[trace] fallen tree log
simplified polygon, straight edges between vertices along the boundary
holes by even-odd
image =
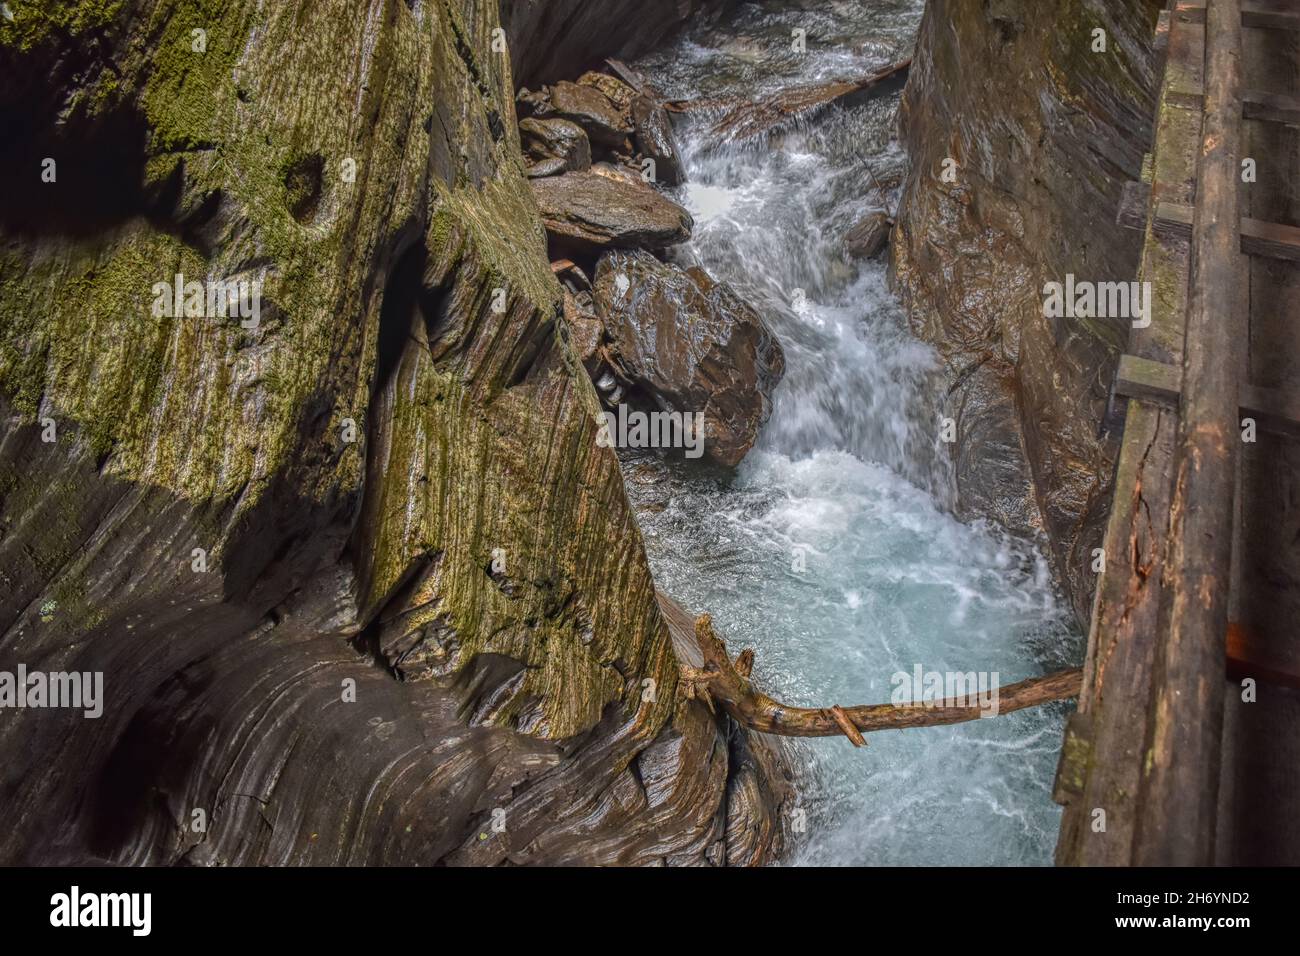
[[[951,699],[920,701],[902,706],[894,703],[822,708],[793,707],[780,703],[754,688],[748,677],[753,658],[747,650],[733,663],[721,638],[714,632],[709,614],[695,618],[695,637],[703,663],[699,668],[680,663],[685,697],[702,700],[711,710],[718,706],[748,729],[784,736],[801,737],[846,736],[858,747],[866,744],[863,734],[883,730],[942,725],[979,719],[985,711],[968,701]],[[1076,668],[1007,685],[995,689],[998,715],[1080,695],[1083,669]]]
[[[678,113],[722,113],[711,125],[709,135],[720,141],[742,141],[761,136],[810,115],[829,105],[852,95],[869,91],[886,81],[906,73],[912,62],[908,57],[865,77],[784,90],[767,99],[756,102],[730,97],[667,101],[663,106],[667,111]]]

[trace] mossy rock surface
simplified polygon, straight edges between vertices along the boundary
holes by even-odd
[[[0,754],[17,782],[5,794],[15,824],[0,840],[0,861],[237,862],[704,862],[724,859],[728,745],[708,712],[676,700],[677,664],[613,453],[595,444],[596,395],[559,332],[561,298],[519,152],[509,51],[493,50],[496,5],[470,2],[171,0],[39,4],[10,0],[14,21],[0,23],[0,58],[48,79],[37,106],[0,92],[0,106],[29,144],[4,160],[22,194],[0,212],[0,661],[102,670],[112,691],[104,721],[93,726],[23,714],[0,725]],[[246,283],[260,292],[257,324],[230,317],[159,314],[157,296],[179,274],[185,281]],[[177,824],[177,807],[207,807],[214,825],[201,841]],[[511,819],[508,835],[481,839],[495,807]],[[63,834],[57,855],[36,838],[56,822]]]

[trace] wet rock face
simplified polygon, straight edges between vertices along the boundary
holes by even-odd
[[[1099,5],[1079,0],[1050,4],[1013,0],[979,4],[953,0],[929,0],[900,113],[900,133],[912,164],[893,235],[892,270],[917,332],[938,346],[954,382],[948,412],[960,425],[956,455],[960,501],[969,513],[993,513],[1017,528],[1041,528],[1079,618],[1086,622],[1095,578],[1090,569],[1091,550],[1102,540],[1114,451],[1098,435],[1110,381],[1129,332],[1128,319],[1046,319],[1043,314],[1043,286],[1070,273],[1095,281],[1129,281],[1137,274],[1138,236],[1114,226],[1114,215],[1124,180],[1138,178],[1148,143],[1155,81],[1151,45],[1157,1],[1125,0]],[[1095,28],[1106,30],[1107,52],[1092,52]]]
[[[862,259],[874,258],[882,252],[888,240],[892,222],[887,213],[878,211],[867,215],[845,235],[845,250],[851,258]]]
[[[602,256],[595,277],[593,296],[609,339],[608,352],[619,378],[632,386],[648,407],[704,414],[704,454],[723,465],[735,466],[748,452],[772,410],[771,395],[784,372],[784,356],[778,341],[755,311],[725,284],[713,282],[700,268],[684,270],[643,253],[614,251]]]
[[[164,0],[133,0],[72,21],[24,4],[0,28],[0,60],[51,85],[34,106],[29,89],[0,89],[0,123],[23,130],[38,155],[59,156],[57,183],[39,183],[40,167],[0,150],[5,179],[43,190],[41,204],[21,208],[16,189],[0,193],[0,668],[103,673],[103,716],[86,720],[77,709],[6,709],[0,722],[0,863],[712,863],[753,855],[751,835],[734,846],[728,807],[764,819],[731,790],[726,729],[697,703],[678,700],[676,660],[613,452],[596,444],[599,401],[560,330],[562,302],[517,138],[507,55],[491,50],[499,16],[493,3],[381,4],[364,16],[343,0],[227,3],[201,17]],[[155,311],[154,287],[175,277],[256,280],[257,321]],[[207,30],[207,54],[189,56],[191,29]],[[760,830],[759,854],[777,842]]]
[[[590,172],[576,172],[534,180],[531,185],[547,231],[561,251],[575,250],[584,255],[591,255],[607,248],[629,248],[660,249],[687,240],[694,224],[688,212],[629,173],[619,176]]]

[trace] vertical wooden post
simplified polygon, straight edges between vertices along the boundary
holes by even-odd
[[[1193,225],[1190,290],[1183,364],[1183,388],[1158,643],[1153,672],[1151,710],[1132,862],[1139,865],[1207,865],[1213,862],[1225,683],[1226,635],[1236,468],[1240,439],[1238,412],[1244,331],[1238,284],[1240,247],[1239,166],[1241,147],[1241,0],[1210,0],[1207,11],[1205,103]]]

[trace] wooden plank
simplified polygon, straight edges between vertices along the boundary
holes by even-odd
[[[1243,217],[1240,229],[1240,251],[1247,254],[1261,256],[1290,261],[1300,261],[1300,228],[1278,223],[1272,223]],[[1192,207],[1184,204],[1163,202],[1157,205],[1154,226],[1155,232],[1160,236],[1191,239],[1194,215]]]
[[[1255,418],[1261,429],[1297,437],[1300,437],[1300,393],[1247,384],[1242,389],[1240,406],[1242,415]]]
[[[1300,124],[1300,97],[1252,89],[1243,92],[1243,118],[1295,126]],[[1167,95],[1169,102],[1182,108],[1198,110],[1203,109],[1203,93],[1200,89],[1188,88],[1171,89]]]
[[[1162,9],[1158,14],[1153,47],[1156,58],[1157,75],[1163,74],[1168,53],[1172,21],[1171,12],[1167,9]]]
[[[1241,225],[1241,251],[1248,254],[1290,261],[1300,261],[1300,228],[1243,217]],[[1138,180],[1124,184],[1116,217],[1116,223],[1126,228],[1145,229],[1151,188]],[[1156,235],[1168,238],[1191,239],[1194,213],[1192,206],[1180,203],[1162,202],[1156,206],[1153,228]]]
[[[1293,9],[1286,9],[1276,4],[1256,2],[1241,2],[1241,25],[1245,27],[1263,29],[1300,30],[1300,11]],[[1175,15],[1184,22],[1195,23],[1205,23],[1206,7],[1204,0],[1188,0],[1176,4]]]
[[[1243,95],[1244,118],[1278,123],[1295,126],[1300,124],[1300,98],[1258,90],[1248,90]]]
[[[1225,715],[1225,770],[1220,799],[1221,817],[1216,850],[1217,863],[1279,864],[1300,862],[1300,772],[1300,696],[1267,685],[1290,686],[1300,648],[1300,468],[1300,442],[1262,434],[1256,444],[1243,444],[1240,488],[1242,531],[1228,638],[1229,666],[1236,681],[1252,676],[1260,683],[1257,701],[1244,703],[1231,685]],[[1300,296],[1295,285],[1300,276],[1297,265],[1258,257],[1246,257],[1249,276],[1251,383],[1283,389],[1300,389]],[[1262,122],[1245,123],[1244,155],[1260,158],[1260,182],[1242,187],[1243,212],[1249,217],[1300,225],[1296,187],[1300,161],[1296,127]],[[1252,29],[1244,35],[1243,66],[1245,85],[1292,95],[1300,94],[1296,33]],[[1231,808],[1231,816],[1223,818],[1223,807]]]
[[[1204,95],[1198,90],[1179,88],[1174,88],[1166,91],[1166,103],[1179,108],[1199,112],[1203,110]]]
[[[1191,239],[1194,213],[1192,206],[1179,203],[1161,202],[1156,207],[1153,229],[1156,234],[1168,238]]]
[[[1300,228],[1282,224],[1265,222],[1246,218],[1242,223],[1242,251],[1249,254],[1300,262]]]
[[[1119,402],[1123,419],[1113,493],[1105,538],[1105,565],[1097,580],[1089,632],[1084,689],[1077,711],[1088,716],[1090,751],[1080,794],[1077,780],[1063,781],[1055,796],[1065,801],[1055,858],[1059,865],[1130,866],[1150,691],[1150,674],[1156,640],[1177,414],[1159,403]],[[1176,85],[1200,84],[1204,55],[1204,27],[1197,24],[1172,22],[1152,140],[1148,179],[1157,200],[1191,202],[1201,124],[1201,112],[1168,108],[1164,93]],[[1151,326],[1130,331],[1127,351],[1181,367],[1187,282],[1187,243],[1164,239],[1147,230],[1138,277],[1162,290],[1153,303]],[[1105,831],[1096,830],[1098,808],[1105,812]]]
[[[1206,11],[1205,54],[1205,103],[1191,244],[1192,258],[1183,375],[1173,500],[1169,513],[1167,552],[1151,687],[1151,698],[1132,862],[1140,866],[1205,866],[1213,864],[1222,744],[1228,602],[1237,461],[1243,336],[1238,308],[1242,228],[1238,189],[1242,133],[1242,14],[1240,0],[1211,0]]]
[[[1165,521],[1171,485],[1162,477],[1172,459],[1176,416],[1161,405],[1132,401],[1127,408],[1106,536],[1104,571],[1098,578],[1089,637],[1084,689],[1078,711],[1088,717],[1091,760],[1087,760],[1081,787],[1077,778],[1077,763],[1059,767],[1054,798],[1065,806],[1056,854],[1057,865],[1129,866],[1142,764],[1143,733],[1150,694],[1150,669],[1157,637],[1159,594],[1161,585]],[[1095,830],[1098,808],[1105,812],[1105,830]]]
[[[1177,408],[1181,395],[1181,369],[1169,364],[1142,358],[1134,355],[1126,354],[1121,357],[1115,383],[1115,394],[1130,398],[1153,401]]]
[[[1115,394],[1123,397],[1154,402],[1176,409],[1181,401],[1181,369],[1169,364],[1126,354],[1121,357],[1115,380]],[[1254,418],[1261,429],[1272,432],[1300,437],[1300,392],[1243,384],[1240,389],[1239,412],[1240,416]]]

